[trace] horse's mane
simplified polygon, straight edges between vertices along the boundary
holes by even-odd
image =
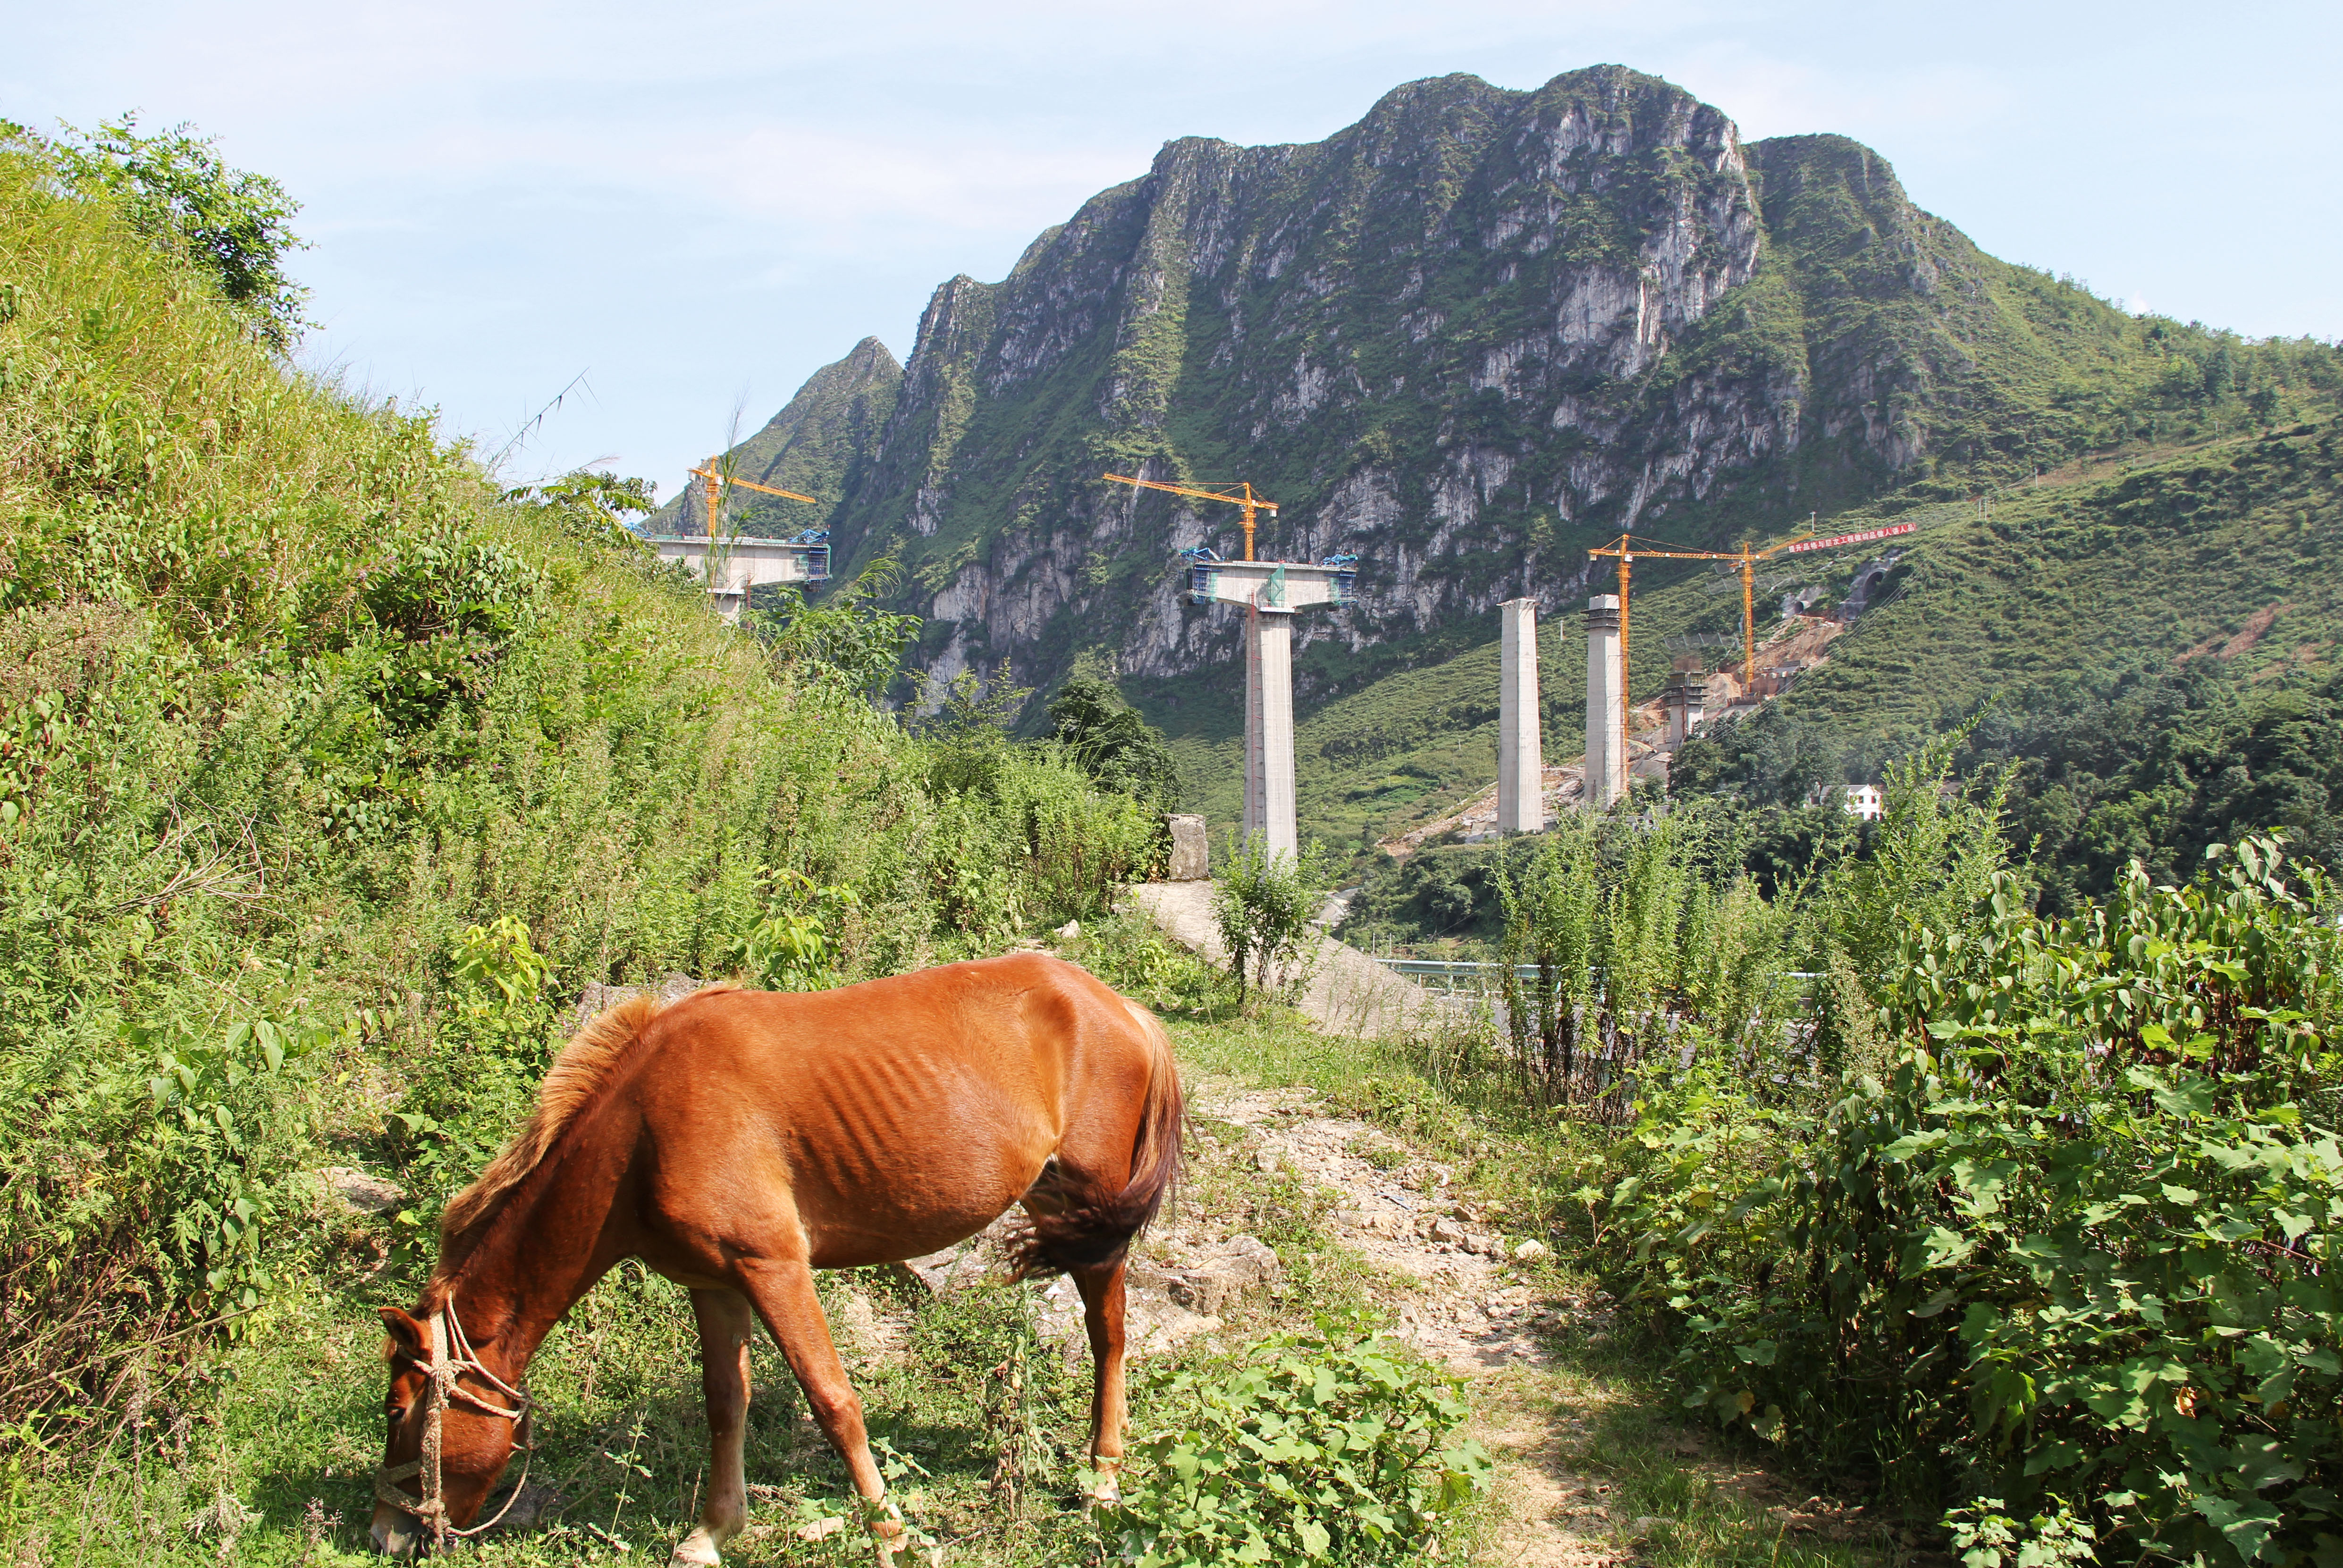
[[[435,1284],[455,1271],[503,1207],[503,1201],[536,1171],[578,1117],[596,1101],[639,1037],[665,1006],[656,994],[645,992],[628,999],[587,1023],[562,1050],[544,1078],[531,1118],[477,1179],[448,1203],[440,1223],[441,1256],[432,1279]]]

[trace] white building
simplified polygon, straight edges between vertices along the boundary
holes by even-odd
[[[1884,815],[1885,800],[1883,789],[1874,783],[1841,786],[1817,785],[1809,792],[1808,805],[1821,805],[1834,798],[1837,799],[1845,811],[1865,820],[1876,820]]]

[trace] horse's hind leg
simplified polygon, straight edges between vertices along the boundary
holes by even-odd
[[[813,1415],[846,1464],[857,1491],[864,1501],[882,1561],[891,1562],[901,1526],[879,1510],[885,1501],[885,1484],[870,1451],[860,1401],[853,1390],[834,1345],[815,1290],[811,1269],[806,1263],[742,1259],[736,1266],[746,1293],[779,1344],[808,1399]]]
[[[690,1295],[699,1336],[705,1400],[711,1439],[711,1466],[699,1525],[675,1548],[672,1560],[677,1563],[712,1564],[719,1561],[720,1549],[745,1527],[747,1504],[744,1461],[746,1415],[749,1399],[749,1341],[755,1321],[748,1299],[734,1291],[695,1288]]]
[[[1091,1457],[1096,1478],[1089,1493],[1091,1502],[1112,1503],[1121,1499],[1117,1479],[1123,1457],[1122,1433],[1126,1417],[1124,1354],[1125,1351],[1125,1257],[1119,1252],[1111,1261],[1071,1271],[1084,1303],[1086,1326],[1094,1368]]]

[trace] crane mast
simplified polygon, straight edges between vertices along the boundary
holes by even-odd
[[[1629,633],[1629,588],[1632,559],[1638,555],[1654,558],[1730,561],[1735,565],[1741,582],[1744,616],[1744,659],[1741,675],[1745,685],[1755,680],[1754,578],[1755,563],[1783,553],[1803,553],[1909,534],[1916,531],[1916,524],[1905,523],[1817,539],[1810,529],[1765,549],[1754,549],[1747,538],[1734,551],[1698,551],[1665,546],[1638,547],[1635,535],[1624,534],[1608,545],[1589,548],[1591,558],[1615,557],[1618,561],[1618,595],[1620,601],[1620,689],[1622,703],[1621,743],[1624,756],[1632,708],[1628,680]]]
[[[689,472],[704,480],[709,538],[713,540],[717,536],[722,486],[727,484],[761,493],[815,505],[820,504],[818,498],[734,477],[727,477],[719,471],[719,458],[710,457],[704,467],[692,468]]]

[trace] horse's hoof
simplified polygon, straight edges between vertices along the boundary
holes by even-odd
[[[704,1526],[695,1530],[674,1548],[670,1563],[694,1565],[694,1568],[705,1568],[721,1563],[720,1553],[709,1532]]]

